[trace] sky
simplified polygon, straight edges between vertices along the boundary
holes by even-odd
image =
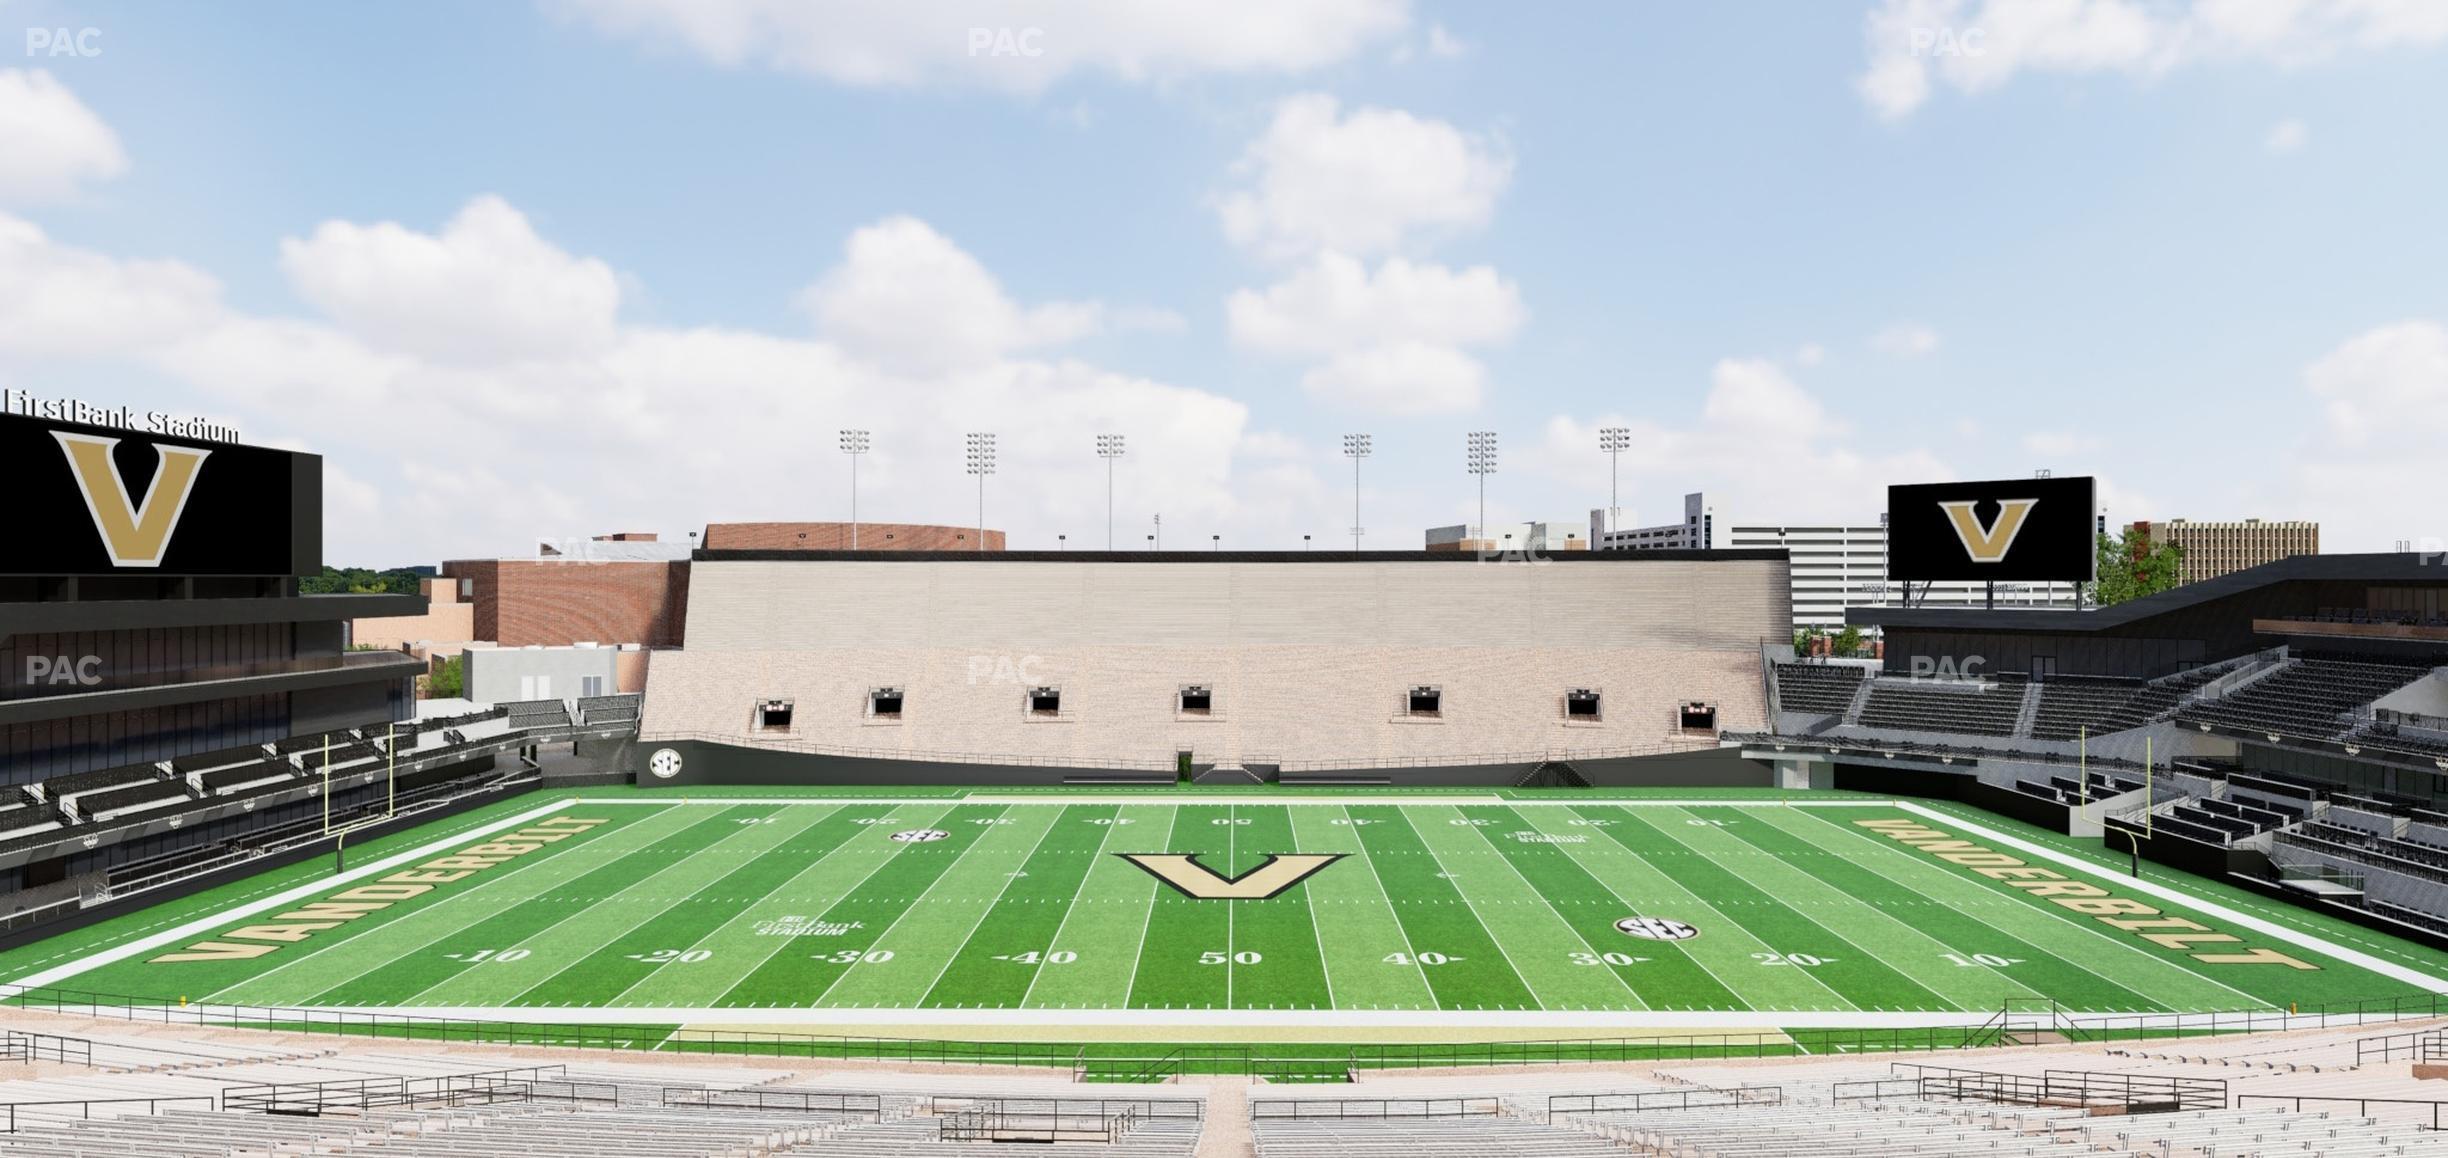
[[[2111,519],[2316,519],[2330,552],[2441,542],[2448,391],[2448,5],[2432,0],[1825,0],[1707,4],[1471,4],[1400,0],[940,0],[867,3],[713,0],[208,5],[0,0],[0,387],[220,419],[252,441],[325,455],[328,559],[368,567],[531,552],[538,541],[635,530],[678,539],[712,521],[848,519],[851,471],[838,432],[868,430],[857,508],[864,521],[969,524],[980,517],[964,436],[997,436],[983,516],[1018,548],[1105,545],[1109,479],[1095,436],[1123,435],[1110,493],[1115,544],[1244,549],[1350,544],[1355,480],[1343,435],[1371,435],[1357,490],[1366,547],[1418,548],[1425,528],[1479,519],[1466,434],[1498,435],[1486,519],[1585,522],[1616,488],[1630,524],[1678,520],[1684,492],[1706,491],[1719,524],[1876,521],[1889,483],[2092,473]],[[1596,431],[1630,428],[1612,472]]]

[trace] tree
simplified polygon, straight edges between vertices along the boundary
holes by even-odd
[[[300,578],[299,589],[301,594],[416,594],[420,591],[421,573],[406,569],[394,569],[379,571],[363,568],[336,568],[326,565],[319,575]]]
[[[464,694],[464,675],[463,656],[451,656],[435,666],[427,680],[427,693],[429,698],[443,699],[459,697]]]
[[[2103,532],[2096,537],[2096,579],[2091,588],[2093,604],[2104,607],[2179,587],[2184,554],[2181,546],[2170,542],[2153,543],[2128,527],[2113,540]]]
[[[1863,642],[1863,635],[1857,626],[1848,625],[1834,637],[1830,650],[1835,657],[1850,658],[1858,656]]]
[[[1818,654],[1827,638],[1823,632],[1815,628],[1796,629],[1793,643],[1795,655],[1801,658],[1807,658]]]

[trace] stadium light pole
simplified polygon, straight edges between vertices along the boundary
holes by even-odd
[[[1360,515],[1360,474],[1361,460],[1369,456],[1372,450],[1371,435],[1364,433],[1348,433],[1343,436],[1343,453],[1352,459],[1354,464],[1354,517],[1351,532],[1353,537],[1355,555],[1361,550],[1363,531]]]
[[[1599,443],[1601,450],[1610,456],[1610,501],[1607,530],[1611,532],[1620,526],[1619,473],[1620,454],[1629,447],[1629,428],[1618,426],[1601,427],[1599,434]]]
[[[996,437],[992,432],[971,432],[966,435],[966,471],[978,479],[978,535],[976,550],[982,554],[984,543],[984,493],[985,479],[995,471]]]
[[[840,431],[840,448],[850,459],[850,474],[851,550],[859,549],[859,524],[857,504],[858,459],[869,450],[869,431],[845,429]]]
[[[1478,478],[1479,506],[1479,522],[1476,536],[1484,540],[1486,534],[1485,522],[1485,477],[1496,471],[1496,434],[1491,431],[1475,431],[1467,434],[1467,470]]]
[[[1122,434],[1098,434],[1096,438],[1096,453],[1108,464],[1108,552],[1114,551],[1113,517],[1114,507],[1114,468],[1116,460],[1125,454],[1125,440]]]

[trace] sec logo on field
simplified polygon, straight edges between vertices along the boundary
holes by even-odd
[[[902,830],[891,835],[891,840],[903,843],[921,843],[939,841],[947,838],[949,833],[943,830],[934,829]]]
[[[1699,930],[1684,922],[1661,918],[1637,916],[1621,919],[1614,924],[1619,932],[1638,938],[1660,941],[1679,941],[1693,938],[1699,935]]]

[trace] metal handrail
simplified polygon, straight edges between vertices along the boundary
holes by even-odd
[[[216,1099],[210,1095],[173,1096],[44,1100],[0,1103],[0,1133],[19,1133],[23,1124],[39,1124],[48,1118],[40,1116],[33,1122],[26,1122],[20,1110],[31,1110],[44,1107],[74,1106],[79,1108],[78,1120],[90,1120],[93,1105],[146,1105],[146,1114],[157,1114],[163,1104],[202,1103],[206,1110],[214,1109]]]

